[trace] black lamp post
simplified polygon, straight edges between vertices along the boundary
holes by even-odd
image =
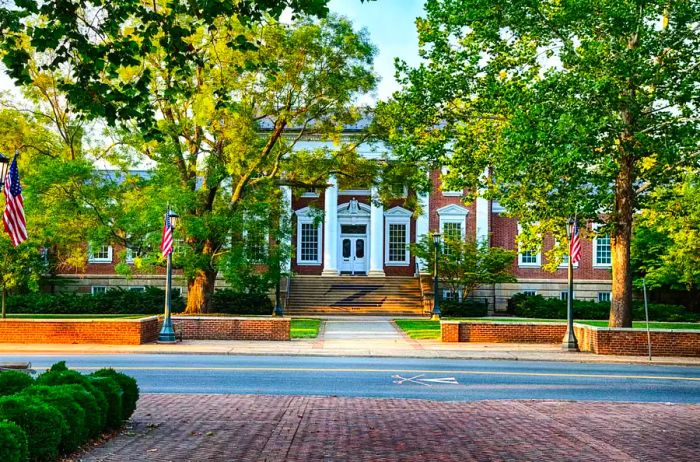
[[[172,249],[167,256],[166,284],[165,305],[165,310],[164,321],[160,332],[158,341],[161,343],[175,343],[176,339],[171,318],[171,306],[172,272]],[[174,234],[179,216],[168,208],[167,215]]]
[[[440,304],[439,281],[439,268],[438,263],[441,234],[436,233],[433,234],[434,254],[434,300],[431,320],[440,320],[441,315]]]
[[[578,351],[578,347],[573,325],[573,262],[571,252],[571,240],[573,237],[575,223],[575,219],[570,219],[567,225],[567,235],[569,240],[568,275],[568,286],[567,309],[567,329],[562,342],[562,349],[568,351]]]
[[[0,188],[4,187],[4,185],[5,179],[9,168],[10,162],[10,158],[6,157],[0,153]]]

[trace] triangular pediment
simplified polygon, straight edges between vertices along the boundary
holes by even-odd
[[[387,210],[384,214],[385,216],[390,217],[410,217],[412,216],[412,212],[402,207],[398,206],[397,206]]]
[[[466,208],[456,204],[451,204],[437,209],[436,212],[441,216],[445,216],[449,215],[456,216],[466,216],[470,211]]]

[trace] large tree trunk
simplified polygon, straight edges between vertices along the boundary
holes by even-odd
[[[217,272],[211,268],[206,270],[198,270],[194,278],[188,280],[188,288],[187,303],[185,313],[190,314],[198,314],[210,312],[211,302],[214,291]]]
[[[634,193],[633,188],[633,180],[634,158],[629,153],[625,153],[620,160],[620,170],[616,179],[615,188],[615,220],[611,232],[612,276],[612,289],[611,306],[609,322],[609,327],[632,327],[632,271],[630,261],[630,247],[632,232],[633,208]]]

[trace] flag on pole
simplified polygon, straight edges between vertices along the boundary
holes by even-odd
[[[17,155],[15,155],[9,169],[4,182],[5,204],[3,219],[4,228],[9,235],[14,246],[16,247],[27,239],[27,234],[21,185],[20,185],[18,168],[16,163]]]
[[[169,255],[173,250],[173,227],[171,221],[170,212],[169,209],[165,216],[165,221],[162,236],[161,249],[163,257]]]
[[[578,226],[576,222],[574,222],[573,227],[571,234],[569,246],[569,254],[572,264],[576,264],[580,261],[581,257],[581,247],[580,243],[579,230]]]

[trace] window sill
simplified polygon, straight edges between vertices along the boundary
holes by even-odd
[[[93,264],[109,264],[113,262],[111,260],[101,259],[98,260],[88,260],[88,263]]]
[[[398,262],[393,262],[385,261],[384,264],[386,266],[397,266],[395,267],[404,266],[410,266],[410,261]]]
[[[459,191],[460,192],[455,191],[451,192],[449,191],[447,192],[442,192],[442,195],[445,197],[459,197],[463,196],[463,192]]]
[[[518,264],[518,267],[521,268],[541,268],[541,264]]]
[[[595,264],[591,267],[593,267],[593,269],[610,269],[612,268],[612,264]]]
[[[320,266],[321,264],[321,262],[304,261],[305,262],[299,261],[296,262],[297,266]]]

